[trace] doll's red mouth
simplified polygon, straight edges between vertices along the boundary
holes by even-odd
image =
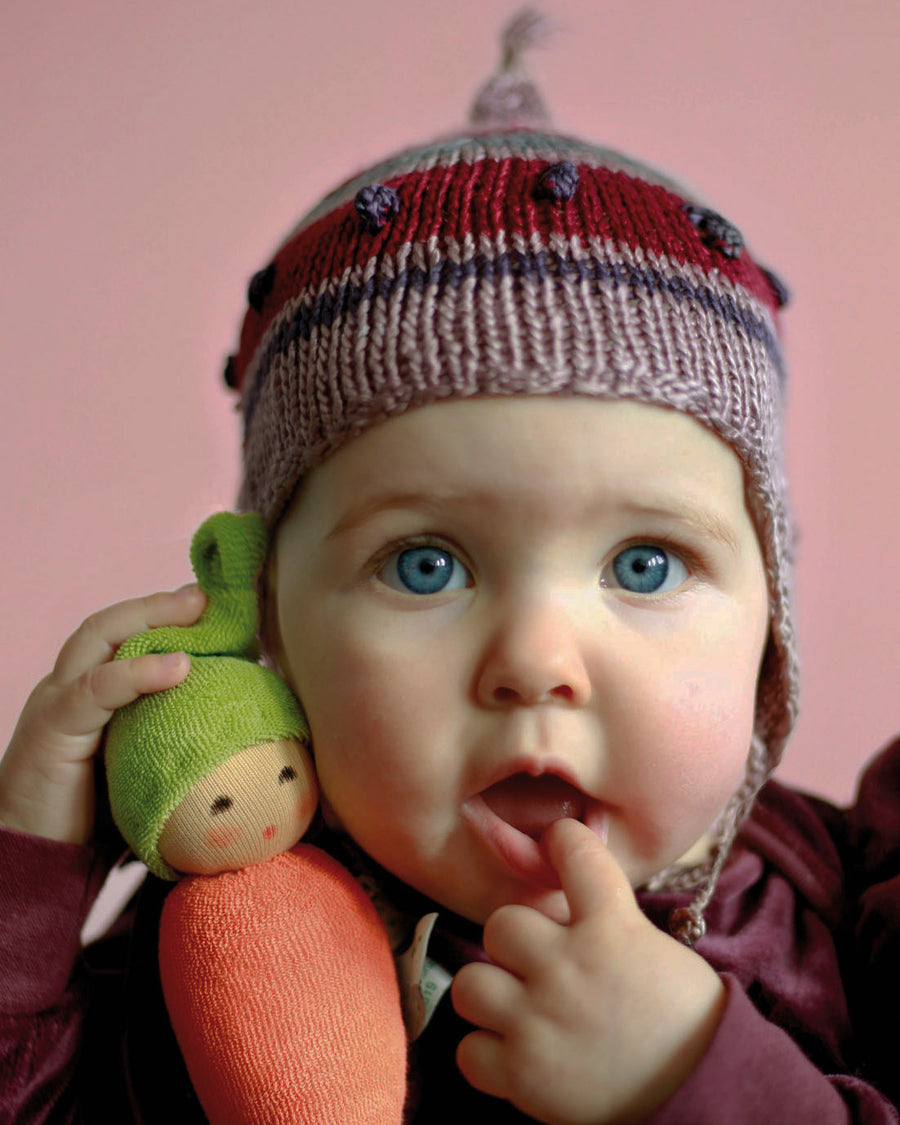
[[[536,777],[525,773],[517,773],[485,789],[480,796],[495,815],[520,832],[535,840],[539,839],[550,824],[559,819],[568,818],[583,820],[586,812],[586,798],[575,786],[562,778],[551,774],[544,774]]]
[[[276,825],[272,824],[263,829],[262,834],[263,838],[267,840],[271,840],[275,837],[277,829]]]

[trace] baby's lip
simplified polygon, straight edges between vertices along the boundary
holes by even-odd
[[[559,876],[550,864],[541,843],[541,836],[554,821],[565,818],[578,819],[605,841],[607,808],[605,804],[582,789],[563,761],[539,761],[522,757],[486,780],[487,784],[463,802],[462,816],[491,852],[518,878],[534,885],[555,890],[560,888]]]
[[[584,819],[589,799],[573,784],[564,778],[552,773],[544,773],[536,776],[520,770],[483,790],[480,796],[491,811],[503,821],[534,840],[539,840],[548,826],[555,821],[563,818]]]

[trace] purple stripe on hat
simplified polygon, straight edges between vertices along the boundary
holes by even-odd
[[[607,290],[625,287],[648,294],[664,293],[679,302],[692,302],[745,333],[750,340],[761,342],[780,379],[784,376],[781,352],[769,319],[738,301],[734,293],[689,280],[681,273],[610,257],[604,259],[588,254],[580,256],[543,248],[532,251],[505,249],[493,254],[475,253],[458,262],[446,257],[427,267],[413,265],[395,272],[383,269],[370,277],[317,286],[318,296],[302,292],[291,304],[287,314],[273,323],[253,361],[244,402],[245,430],[250,428],[262,388],[276,358],[285,356],[296,341],[308,341],[315,330],[331,328],[338,319],[354,315],[363,304],[378,298],[387,301],[407,290],[422,292],[433,286],[439,299],[447,290],[457,290],[468,281],[487,282],[510,278],[543,283],[549,280],[578,284],[598,283]]]

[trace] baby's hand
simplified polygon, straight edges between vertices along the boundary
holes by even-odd
[[[163,625],[190,625],[200,617],[207,600],[198,587],[190,586],[177,591],[121,602],[88,617],[62,648],[52,672],[37,685],[25,705],[9,746],[0,761],[0,824],[48,838],[73,843],[85,843],[92,837],[94,817],[94,758],[105,726],[114,710],[144,694],[175,686],[186,677],[191,663],[185,653],[141,656],[133,659],[112,661],[119,644],[135,633]]]
[[[463,1038],[456,1057],[463,1075],[478,1090],[510,1101],[519,1109],[547,1125],[577,1125],[639,1121],[677,1089],[699,1060],[718,1023],[724,1001],[724,987],[714,971],[695,953],[654,927],[640,912],[627,879],[609,851],[590,830],[574,820],[556,821],[545,833],[544,844],[570,906],[571,924],[563,927],[529,907],[512,905],[494,911],[484,929],[484,945],[492,964],[474,962],[459,970],[451,993],[458,1013],[481,1029]]]

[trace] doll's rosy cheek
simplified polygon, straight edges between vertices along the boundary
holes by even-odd
[[[234,827],[223,827],[208,830],[204,835],[204,841],[207,846],[217,849],[223,849],[228,847],[236,841],[239,837],[240,833],[238,829]]]
[[[317,795],[306,793],[295,802],[293,809],[293,818],[295,826],[300,827],[302,826],[304,830],[308,827],[312,820],[318,803],[318,799]]]

